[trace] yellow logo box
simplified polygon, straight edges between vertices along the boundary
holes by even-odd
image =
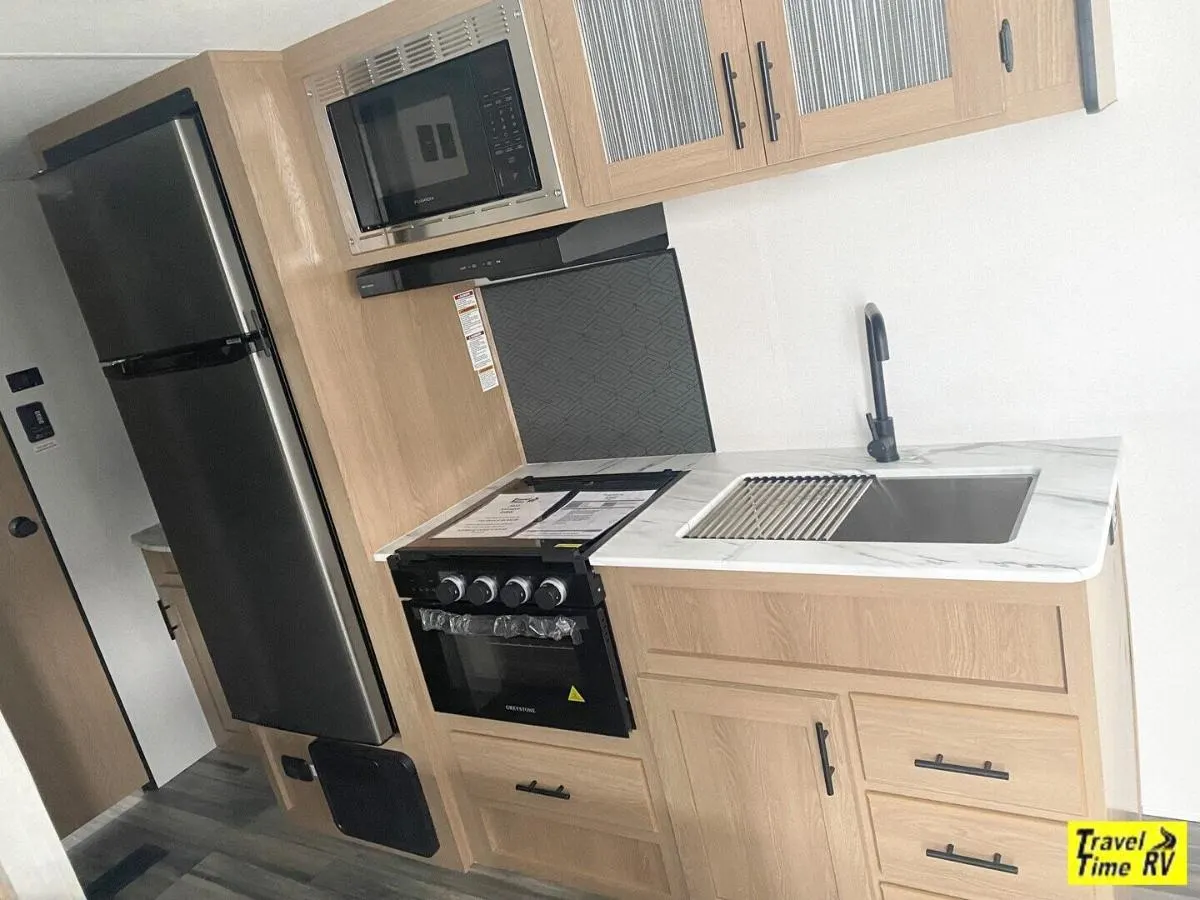
[[[1067,855],[1068,883],[1072,885],[1186,885],[1188,874],[1188,823],[1180,821],[1070,821],[1068,825],[1068,846]]]

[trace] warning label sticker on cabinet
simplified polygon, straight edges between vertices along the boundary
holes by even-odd
[[[478,372],[478,376],[482,391],[487,392],[499,386],[499,380],[496,368],[489,368],[482,371]]]
[[[494,366],[490,345],[486,334],[481,333],[467,338],[467,346],[474,370],[478,372]]]
[[[474,290],[470,290],[454,295],[454,300],[457,310],[462,311],[478,304],[477,296]]]
[[[469,338],[473,336],[484,332],[484,325],[481,312],[477,306],[458,314],[464,337]]]

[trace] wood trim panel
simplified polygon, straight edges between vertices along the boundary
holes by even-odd
[[[907,596],[882,598],[870,592],[824,594],[813,586],[786,593],[775,587],[760,591],[734,590],[720,574],[713,573],[703,589],[641,585],[632,589],[632,612],[647,655],[694,656],[935,678],[947,680],[1064,691],[1065,679],[1057,608],[1007,603],[1002,589],[968,603],[951,597],[927,597],[919,587],[907,592]]]

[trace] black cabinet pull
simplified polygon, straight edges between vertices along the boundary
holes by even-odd
[[[1015,51],[1012,26],[1010,20],[1006,18],[1002,22],[999,35],[1001,59],[1007,72],[1012,73],[1015,67]]]
[[[741,118],[734,80],[738,77],[732,66],[731,55],[724,51],[721,55],[721,62],[732,122],[734,126],[735,145],[738,150],[745,149],[744,131],[746,124]]]
[[[817,722],[815,728],[822,770],[825,784],[826,794],[833,797],[835,792],[833,778],[836,769],[830,763],[827,741],[829,734],[821,722]]]
[[[517,791],[565,800],[569,800],[571,796],[570,792],[565,790],[565,785],[559,785],[556,789],[551,789],[539,786],[537,780],[532,780],[529,784],[525,785],[519,783],[514,786]]]
[[[1015,875],[1019,873],[1018,866],[1001,862],[1002,854],[996,852],[991,859],[984,859],[956,854],[953,844],[947,844],[945,851],[929,849],[925,851],[927,857],[969,866]]]
[[[766,41],[759,41],[757,45],[758,60],[760,77],[762,82],[766,116],[770,141],[775,142],[779,141],[779,126],[780,114],[776,111],[771,73],[774,65],[770,60]]]
[[[1009,772],[992,768],[993,764],[989,761],[985,761],[982,767],[977,767],[943,762],[945,757],[941,754],[937,754],[933,760],[915,759],[914,766],[920,768],[1007,781],[1011,778]]]
[[[162,624],[167,626],[167,634],[170,635],[170,640],[175,641],[175,632],[179,630],[179,625],[174,625],[170,624],[170,618],[167,613],[170,607],[161,600],[158,603],[158,612],[162,613]]]

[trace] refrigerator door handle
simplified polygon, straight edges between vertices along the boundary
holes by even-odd
[[[174,120],[174,125],[187,168],[216,254],[220,262],[221,274],[232,298],[237,316],[244,333],[260,331],[254,297],[233,230],[234,219],[231,211],[227,209],[216,175],[216,162],[210,158],[200,131],[199,122],[190,116]]]

